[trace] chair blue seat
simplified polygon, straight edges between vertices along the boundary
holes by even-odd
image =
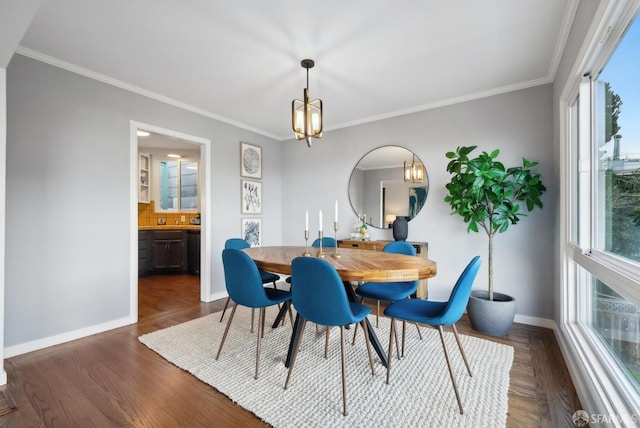
[[[274,273],[261,270],[259,270],[261,278],[263,284],[272,283],[274,283],[280,280],[280,276]]]
[[[390,301],[397,301],[403,299],[412,294],[417,290],[418,285],[417,281],[413,281],[409,282],[395,282],[377,283],[371,282],[362,284],[356,291],[357,294],[363,297],[377,300]]]

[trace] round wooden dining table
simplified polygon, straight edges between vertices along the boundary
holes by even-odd
[[[424,258],[386,252],[357,249],[329,247],[323,249],[325,260],[334,266],[343,281],[376,282],[410,281],[430,278],[435,276],[437,272],[437,266],[435,262]],[[294,258],[302,256],[305,251],[305,247],[293,246],[267,246],[243,249],[254,261],[258,267],[263,270],[289,275],[291,271],[291,263]],[[319,248],[309,246],[308,251],[311,257],[318,257]],[[336,251],[339,257],[335,257]]]
[[[437,274],[437,266],[434,261],[419,257],[386,252],[357,249],[331,247],[323,249],[323,259],[334,266],[345,285],[345,289],[350,300],[357,301],[351,282],[388,282],[411,281],[430,278]],[[291,263],[293,259],[304,256],[307,251],[310,257],[319,257],[320,248],[312,247],[307,248],[298,246],[266,246],[243,249],[254,261],[258,268],[266,271],[289,275],[291,274]],[[372,345],[386,368],[388,358],[367,318],[366,320]],[[297,315],[285,366],[289,367],[292,351],[292,347],[296,337],[300,332],[301,323]],[[287,311],[284,305],[273,325],[275,329]]]

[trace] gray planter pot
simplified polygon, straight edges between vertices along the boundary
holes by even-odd
[[[494,292],[494,300],[490,301],[488,295],[490,294],[486,291],[473,290],[467,305],[467,312],[473,329],[482,333],[493,336],[503,336],[508,333],[514,320],[516,304],[515,299],[508,295]]]

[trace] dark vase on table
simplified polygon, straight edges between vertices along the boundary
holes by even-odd
[[[393,236],[395,241],[405,241],[407,237],[408,233],[408,222],[406,216],[397,216],[393,224]]]

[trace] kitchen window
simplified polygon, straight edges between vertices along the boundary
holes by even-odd
[[[164,211],[199,211],[198,202],[198,162],[194,161],[176,160],[159,160],[159,210]]]

